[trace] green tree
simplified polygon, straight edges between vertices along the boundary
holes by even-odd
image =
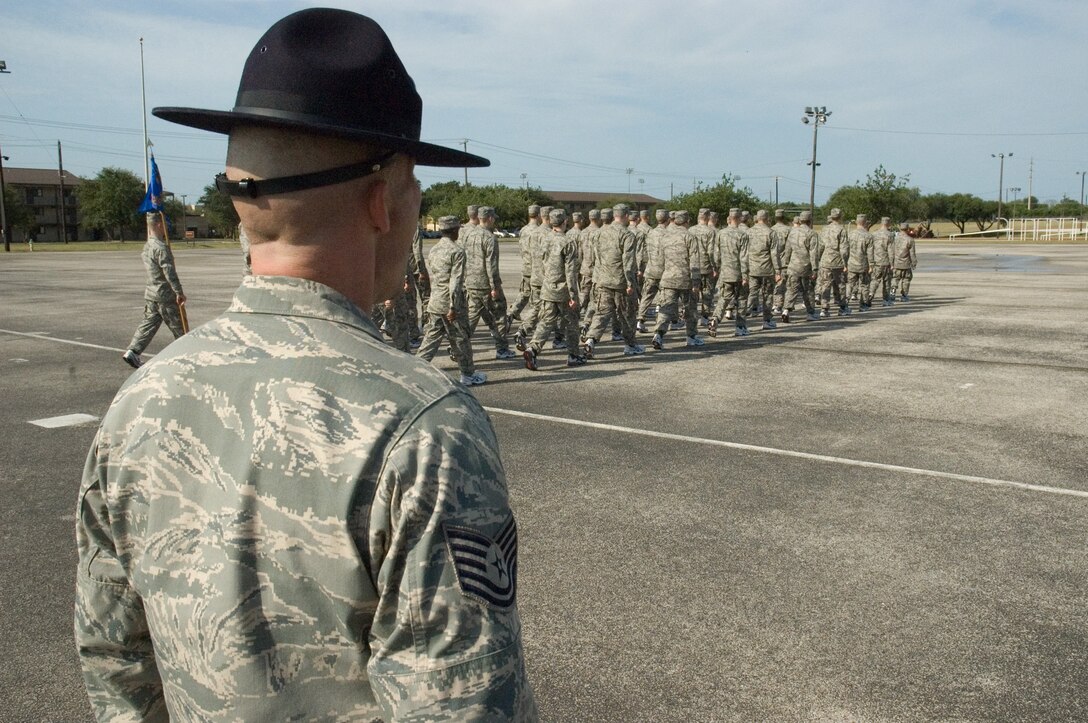
[[[214,184],[205,185],[204,191],[198,201],[209,224],[209,230],[215,230],[221,237],[234,237],[239,223],[239,217],[229,196],[218,191]]]
[[[710,186],[697,186],[696,190],[690,193],[675,196],[667,205],[671,210],[687,210],[694,220],[699,208],[709,208],[724,216],[732,207],[753,212],[767,206],[747,187],[741,188],[737,186],[737,179],[730,174],[723,174],[721,182]]]
[[[833,193],[827,204],[827,208],[838,207],[843,211],[844,217],[849,218],[863,212],[874,219],[886,216],[899,221],[906,220],[922,211],[920,190],[909,186],[909,174],[901,176],[889,172],[881,164],[872,173],[868,174],[864,183],[858,181],[852,186],[844,186]]]
[[[421,216],[435,218],[449,214],[465,220],[467,205],[485,205],[495,207],[498,227],[519,227],[525,223],[527,207],[532,204],[546,205],[552,203],[552,199],[537,188],[511,187],[500,184],[482,186],[472,185],[467,187],[455,181],[434,184],[422,192]]]
[[[124,169],[113,167],[105,167],[93,179],[87,180],[76,189],[84,224],[92,228],[104,231],[111,240],[115,230],[119,239],[124,242],[125,229],[143,228],[138,209],[145,195],[144,184],[133,172]]]
[[[8,229],[21,229],[26,234],[34,220],[34,216],[30,208],[26,205],[22,193],[10,186],[5,186],[4,191],[5,213]]]
[[[1079,217],[1085,215],[1086,211],[1086,206],[1082,205],[1076,200],[1065,197],[1060,201],[1045,208],[1045,214],[1041,214],[1050,217]]]
[[[971,194],[958,193],[947,196],[946,218],[958,227],[961,233],[965,232],[966,223],[974,222],[980,231],[987,231],[995,224],[996,202],[989,202]]]

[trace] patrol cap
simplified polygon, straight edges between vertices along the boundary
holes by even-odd
[[[705,207],[698,210],[698,218],[706,218],[711,209]]]
[[[531,217],[535,217],[539,216],[541,210],[540,206],[536,204],[531,204],[533,205],[528,206],[528,215]]]
[[[615,204],[612,208],[613,213],[616,215],[623,215],[628,213],[630,209],[627,204],[619,203],[620,204]]]
[[[891,221],[890,217],[881,217],[881,224],[886,225],[890,223]]]
[[[778,218],[785,218],[785,211],[782,209],[776,209],[774,213],[774,217],[777,219]]]
[[[757,220],[766,220],[768,217],[768,211],[764,209],[757,210],[756,216]]]
[[[712,222],[717,223],[720,217],[718,212],[714,211],[710,211],[708,214],[708,221]]]
[[[809,211],[802,211],[799,216],[800,221],[805,222],[811,222],[812,218],[812,213]]]
[[[833,219],[837,219],[841,218],[842,214],[842,210],[838,208],[834,208],[830,210],[829,217]]]
[[[740,210],[737,208],[732,208],[729,210],[728,217],[731,219],[736,219],[740,217]]]
[[[455,216],[450,215],[440,217],[437,221],[437,227],[439,231],[449,231],[459,229],[461,225],[459,218]]]
[[[573,212],[571,216],[573,221],[579,221],[583,220],[584,216],[582,212]]]
[[[495,218],[496,214],[495,208],[488,206],[481,206],[478,210],[478,215],[480,219],[489,218]]]
[[[682,209],[675,212],[675,221],[679,223],[684,223],[688,222],[690,217],[688,211]]]
[[[655,211],[655,215],[656,219],[661,220],[665,220],[663,219],[669,218],[669,211],[666,209],[660,208]]]
[[[601,217],[601,213],[599,209],[590,209],[588,212],[588,218],[591,220],[599,220]]]
[[[675,210],[670,210],[668,213],[669,217],[671,220],[675,220],[678,212]]]
[[[611,221],[613,218],[613,209],[609,208],[605,208],[600,211],[601,219],[603,221]]]
[[[866,214],[857,214],[855,221],[858,224],[863,224],[867,222],[867,218]]]
[[[649,218],[650,214],[648,209],[644,209],[640,210],[639,214],[641,218],[645,219]]]
[[[540,206],[540,212],[545,219],[549,212],[556,207],[548,205]]]
[[[548,212],[548,217],[549,223],[554,226],[562,224],[566,219],[566,211],[562,208],[554,208]]]
[[[473,218],[478,216],[479,212],[480,206],[476,205],[468,205],[467,208],[467,213],[469,218]]]
[[[744,220],[750,218],[750,213],[745,210],[741,212],[741,219]]]

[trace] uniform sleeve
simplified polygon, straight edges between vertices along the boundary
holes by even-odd
[[[169,247],[165,247],[163,251],[158,255],[157,261],[172,289],[176,296],[180,296],[183,292],[181,284],[176,272],[174,258],[172,252]]]
[[[571,300],[577,301],[580,297],[579,280],[579,273],[580,261],[578,255],[578,245],[575,239],[571,239],[567,241],[567,252],[565,256],[565,273],[568,292]]]
[[[917,265],[916,246],[914,240],[910,238],[909,243],[910,255],[911,269],[915,269]]]
[[[495,236],[489,233],[485,238],[484,247],[484,255],[485,271],[492,290],[498,290],[501,286],[501,279],[499,265],[499,245]]]
[[[626,283],[629,288],[634,288],[637,284],[638,264],[636,254],[636,241],[634,235],[629,232],[624,232],[621,238],[622,258],[623,270]]]
[[[85,465],[76,525],[78,560],[75,611],[75,638],[86,687],[96,719],[106,721],[168,721],[152,642],[141,599],[131,587],[116,553],[114,534],[104,486],[105,470],[99,459],[97,439]]]
[[[537,718],[534,698],[525,673],[517,604],[517,529],[508,503],[505,477],[489,418],[467,393],[453,393],[428,408],[393,447],[382,470],[370,515],[369,545],[372,569],[377,570],[378,607],[370,634],[369,678],[386,720],[531,721]]]
[[[739,247],[738,251],[742,277],[747,278],[749,275],[750,264],[749,263],[749,247],[750,239],[747,233],[742,233],[739,238]]]
[[[465,267],[465,255],[463,251],[457,250],[452,254],[449,281],[449,299],[450,309],[456,308],[457,301],[463,298],[463,294]]]

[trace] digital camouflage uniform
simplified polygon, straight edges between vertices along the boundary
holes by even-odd
[[[410,286],[407,292],[409,307],[410,335],[412,342],[422,338],[422,327],[426,322],[426,308],[428,304],[430,293],[430,283],[425,260],[423,238],[421,230],[417,228],[409,261]]]
[[[679,304],[683,303],[686,308],[685,320],[687,337],[694,337],[697,332],[696,310],[698,289],[701,289],[701,270],[702,252],[698,240],[681,224],[671,224],[661,237],[662,273],[658,295],[659,310],[655,327],[655,338],[664,339],[673,318],[677,318]]]
[[[596,255],[596,242],[601,228],[598,222],[592,222],[581,233],[579,237],[580,248],[579,295],[579,311],[582,322],[587,328],[592,319],[593,312],[592,301],[593,285],[592,281]]]
[[[917,261],[914,238],[901,230],[894,237],[892,264],[894,277],[892,282],[891,295],[893,299],[897,294],[901,294],[901,300],[908,300],[911,281],[913,277],[913,271],[917,265]]]
[[[662,239],[668,227],[666,222],[659,222],[647,235],[645,245],[645,268],[640,301],[637,313],[637,322],[644,322],[648,318],[649,308],[658,294],[661,278],[663,272]]]
[[[872,299],[869,294],[870,272],[872,264],[874,239],[872,235],[866,230],[855,227],[848,232],[849,255],[847,261],[847,288],[846,299],[852,299],[857,294],[859,305],[866,309],[870,304]]]
[[[545,250],[542,261],[541,307],[539,320],[530,345],[533,352],[539,356],[545,342],[558,331],[562,333],[570,354],[576,353],[579,341],[579,321],[577,308],[571,308],[569,302],[578,300],[579,251],[576,238],[553,229],[542,245]]]
[[[143,319],[128,346],[136,355],[141,354],[149,344],[162,323],[166,323],[175,339],[183,335],[183,332],[177,298],[184,293],[176,272],[173,254],[169,245],[163,240],[149,237],[144,246],[141,255],[148,276],[144,294],[145,307]]]
[[[522,272],[522,277],[517,301],[509,310],[510,315],[521,318],[522,313],[531,300],[531,286],[530,282],[531,272],[531,259],[530,244],[532,232],[538,228],[539,224],[538,220],[534,218],[521,228],[519,235],[519,244]]]
[[[716,242],[716,232],[703,222],[698,222],[689,229],[689,233],[696,238],[699,244],[700,256],[700,268],[701,290],[698,301],[697,310],[700,317],[711,317],[713,309],[712,304],[715,291],[714,273],[715,269],[713,247]]]
[[[716,322],[724,318],[727,310],[735,311],[734,320],[736,329],[747,329],[742,300],[746,297],[745,291],[749,273],[748,234],[738,226],[728,225],[717,233],[713,250],[713,260],[719,274],[717,281],[718,299],[711,319]]]
[[[778,241],[777,252],[780,258],[784,257],[786,245],[791,228],[792,227],[781,219],[784,217],[776,217],[776,223],[772,226],[772,230],[776,233]],[[776,281],[773,294],[773,308],[780,311],[783,307],[787,282],[787,274],[783,271],[780,278]]]
[[[448,338],[452,355],[455,359],[462,374],[470,376],[476,373],[467,325],[467,305],[464,286],[465,253],[449,236],[444,236],[431,248],[427,261],[431,282],[431,292],[427,310],[429,318],[418,354],[422,360],[432,361],[443,338]],[[456,318],[449,322],[447,315],[452,309]]]
[[[743,315],[748,316],[756,310],[761,311],[764,323],[770,323],[772,315],[772,300],[777,276],[782,274],[782,264],[779,252],[780,242],[775,231],[765,223],[758,221],[748,230],[748,303]]]
[[[499,251],[496,236],[481,223],[465,241],[464,246],[466,256],[465,267],[465,281],[468,308],[467,319],[469,338],[473,335],[481,318],[490,331],[497,353],[508,350],[509,346],[505,329],[506,301],[502,288],[499,267]]]
[[[530,265],[530,301],[520,315],[521,321],[518,331],[518,336],[526,341],[532,338],[539,320],[540,292],[543,270],[543,258],[552,230],[544,224],[540,224],[530,232],[528,242]]]
[[[873,250],[871,279],[869,293],[870,302],[879,294],[885,305],[891,301],[891,259],[894,252],[894,232],[883,224],[880,229],[872,233],[873,239]]]
[[[436,369],[385,345],[373,323],[342,294],[315,281],[255,275],[244,280],[227,311],[158,355],[126,381],[104,417],[86,461],[77,511],[78,564],[74,631],[92,707],[99,720],[448,720],[452,719],[533,720],[536,709],[522,664],[521,628],[516,603],[517,534],[493,427],[474,397]]]
[[[787,280],[787,289],[783,304],[783,319],[788,320],[788,313],[799,300],[803,303],[807,313],[811,315],[815,312],[812,291],[812,280],[818,242],[816,234],[810,227],[803,223],[792,228],[788,234],[783,262],[786,269]]]
[[[818,247],[816,255],[817,281],[816,289],[817,303],[821,305],[825,314],[828,312],[832,296],[841,310],[848,309],[848,298],[844,293],[845,269],[849,253],[846,229],[839,223],[832,220],[820,233]]]
[[[596,309],[587,336],[588,341],[598,342],[616,320],[627,346],[636,345],[635,330],[635,316],[637,300],[635,293],[637,286],[637,264],[635,252],[635,237],[625,224],[615,221],[601,228],[595,242],[595,260],[593,277],[594,297]]]

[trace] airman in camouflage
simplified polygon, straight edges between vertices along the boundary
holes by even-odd
[[[685,322],[688,346],[702,346],[705,342],[697,334],[696,305],[702,286],[700,276],[702,253],[698,239],[688,231],[690,220],[688,211],[678,209],[673,217],[674,222],[668,226],[661,238],[662,274],[658,296],[659,307],[652,345],[657,350],[664,349],[664,339],[673,319],[677,317],[677,307],[681,302],[686,306]]]
[[[586,358],[576,353],[578,346],[578,273],[579,265],[577,240],[563,232],[566,219],[565,211],[559,207],[550,211],[548,218],[551,234],[542,245],[544,249],[540,317],[533,338],[523,354],[526,368],[537,371],[537,359],[546,340],[559,330],[564,336],[568,353],[567,366],[579,366],[586,363]]]
[[[848,234],[849,256],[847,260],[847,299],[858,298],[859,311],[865,311],[871,308],[871,298],[869,294],[870,277],[874,252],[874,244],[873,237],[868,231],[868,222],[865,214],[858,214],[855,220],[855,228],[850,230]]]
[[[890,217],[882,217],[880,228],[872,233],[873,239],[873,254],[871,278],[869,293],[870,304],[879,291],[883,306],[891,306],[893,303],[891,291],[891,259],[894,252],[894,233],[890,228]]]
[[[783,262],[787,276],[787,290],[781,314],[781,320],[785,323],[790,323],[790,313],[798,301],[803,302],[809,320],[817,320],[812,294],[812,284],[815,278],[814,271],[816,260],[816,253],[819,242],[815,232],[811,228],[811,213],[803,210],[795,220],[795,225],[788,234]]]
[[[595,252],[596,240],[602,226],[600,209],[590,209],[588,213],[589,224],[580,235],[579,240],[580,265],[579,276],[579,296],[580,323],[583,333],[588,331],[588,326],[592,319],[591,299],[592,289],[592,278],[595,261]]]
[[[787,241],[792,226],[786,223],[786,217],[784,209],[775,209],[775,222],[771,229],[776,233],[779,245],[777,251],[780,258],[784,255]],[[787,279],[787,275],[784,271],[776,281],[774,289],[772,314],[777,315],[781,314],[784,302]]]
[[[364,310],[401,287],[420,199],[412,162],[478,166],[485,160],[418,141],[420,100],[386,36],[375,22],[351,12],[313,8],[286,17],[260,39],[243,72],[240,98],[251,96],[259,79],[295,89],[290,109],[281,107],[286,93],[256,95],[267,112],[156,108],[159,117],[230,134],[224,180],[251,240],[252,266],[225,313],[167,348],[126,382],[105,415],[86,460],[77,509],[76,641],[93,712],[102,721],[145,720],[535,720],[538,716],[525,672],[516,599],[517,535],[494,429],[472,393],[430,365],[387,346]],[[394,155],[376,144],[393,122],[405,130]],[[353,171],[314,185],[314,174],[333,169]],[[313,113],[284,126],[283,115],[301,107]],[[278,63],[275,74],[251,72],[270,57]],[[304,57],[290,42],[304,34],[311,40]],[[325,95],[338,97],[340,109],[329,109]],[[388,102],[373,103],[373,91],[386,94]]]
[[[727,310],[732,311],[735,325],[734,336],[747,336],[748,332],[742,301],[749,276],[749,254],[748,250],[749,238],[746,232],[740,228],[740,209],[730,209],[726,227],[718,231],[712,250],[714,265],[719,271],[717,282],[718,286],[718,302],[709,321],[708,330],[711,335],[715,335],[719,323],[726,315]]]
[[[646,263],[640,301],[637,313],[636,331],[644,333],[648,331],[645,324],[649,314],[649,308],[654,302],[660,287],[660,282],[663,271],[663,262],[661,245],[663,236],[670,223],[668,211],[664,209],[657,209],[655,215],[657,223],[647,235],[645,246]]]
[[[772,315],[772,298],[775,284],[783,275],[781,258],[778,250],[781,244],[776,231],[767,224],[768,211],[762,209],[757,211],[755,224],[748,230],[748,291],[747,308],[743,311],[746,318],[754,313],[762,313],[763,320],[762,329],[774,329],[776,325]]]
[[[634,327],[637,298],[635,291],[637,287],[637,267],[635,251],[635,239],[628,227],[628,207],[624,204],[618,204],[612,208],[614,222],[600,229],[595,248],[596,257],[593,280],[596,308],[592,323],[582,345],[583,355],[592,359],[595,345],[614,321],[618,321],[624,344],[624,355],[643,354],[643,348],[637,344]]]
[[[501,281],[499,266],[499,249],[497,240],[493,232],[496,218],[495,208],[481,206],[477,208],[478,226],[464,242],[465,255],[465,283],[468,301],[467,323],[469,338],[474,334],[481,318],[489,330],[495,345],[495,359],[513,359],[517,356],[509,347],[505,322],[507,304]]]
[[[141,254],[147,277],[144,295],[145,306],[144,318],[121,358],[133,368],[139,368],[143,363],[140,356],[164,321],[176,340],[184,334],[179,308],[186,298],[176,272],[172,250],[167,242],[161,214],[147,213],[147,239]]]
[[[830,316],[830,306],[832,295],[839,308],[838,315],[849,315],[850,311],[848,299],[845,293],[845,276],[849,251],[847,232],[840,222],[841,210],[834,207],[829,216],[829,221],[820,234],[816,257],[817,280],[816,293],[819,302],[822,306],[821,317],[826,318]]]
[[[528,208],[528,221],[521,229],[519,233],[519,245],[521,261],[522,275],[518,300],[509,311],[510,316],[520,318],[531,299],[531,287],[532,259],[530,245],[533,232],[540,226],[540,206],[532,203]]]
[[[516,348],[523,353],[527,347],[528,342],[532,337],[539,319],[540,291],[542,283],[543,268],[542,264],[547,242],[551,235],[551,230],[545,221],[553,207],[549,206],[544,206],[539,209],[540,217],[545,220],[530,231],[528,239],[528,243],[530,266],[530,299],[526,309],[520,314],[521,322],[516,334]]]
[[[908,234],[909,224],[902,221],[899,232],[895,236],[892,260],[893,276],[891,294],[892,300],[899,294],[899,301],[910,301],[909,291],[914,269],[918,266],[914,238]]]
[[[698,240],[701,255],[700,260],[700,277],[702,286],[698,301],[698,315],[705,322],[712,314],[713,307],[711,306],[714,287],[713,246],[716,242],[716,234],[708,225],[709,208],[699,208],[695,224],[688,231]]]

